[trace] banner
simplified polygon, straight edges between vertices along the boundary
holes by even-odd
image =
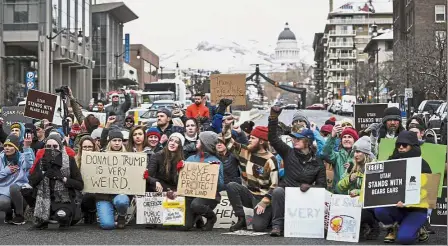
[[[432,212],[430,218],[430,224],[433,226],[447,226],[447,186],[444,186],[442,190],[442,196],[437,199],[436,208],[432,210]]]
[[[363,198],[364,208],[394,206],[400,201],[407,205],[412,204],[418,204],[420,201],[421,175],[421,157],[412,158],[392,160],[381,162],[367,163],[365,167],[365,176],[363,185],[364,187]]]
[[[214,228],[228,229],[234,224],[238,221],[238,219],[235,215],[232,207],[228,198],[227,193],[224,191],[219,193],[221,193],[221,200],[220,202],[214,210],[215,213],[217,217],[217,221],[214,226]],[[248,229],[252,229],[252,222],[254,209],[253,208],[249,208],[243,207],[245,213],[246,223]]]
[[[208,199],[215,199],[217,190],[217,186],[219,177],[219,171],[220,165],[216,164],[201,163],[191,162],[186,162],[184,167],[180,170],[179,175],[177,190],[177,194],[180,195],[190,197],[196,197]]]
[[[47,93],[35,90],[29,90],[27,96],[24,114],[27,117],[40,120],[46,119],[51,122],[53,122],[53,118],[55,113],[56,107],[57,96],[52,94]]]
[[[166,198],[166,192],[161,193],[153,192],[147,192],[144,197],[138,197],[136,202],[137,210],[137,217],[136,224],[152,224],[175,225],[185,225],[185,198],[178,196],[173,200]]]
[[[359,201],[359,197],[352,198],[348,195],[343,195],[333,194],[331,198],[331,203],[330,216],[327,236],[327,240],[339,241],[348,242],[359,242],[359,236],[361,220],[362,205]]]
[[[310,188],[307,192],[303,192],[297,187],[286,187],[285,206],[284,236],[287,237],[314,238],[324,238],[324,223],[326,192],[325,188]]]
[[[146,187],[146,180],[141,178],[147,166],[147,155],[143,153],[117,152],[97,152],[83,151],[81,161],[81,172],[84,182],[84,192],[89,193],[117,194],[136,195],[144,195]]]
[[[233,100],[232,106],[246,106],[246,74],[214,74],[210,76],[210,79],[211,103],[216,106],[222,98],[227,98]]]
[[[9,135],[10,131],[10,127],[13,123],[18,122],[25,124],[27,123],[31,123],[34,121],[33,120],[29,118],[24,116],[24,107],[22,106],[11,106],[9,107],[2,107],[1,115],[1,119],[2,117],[4,122],[3,125],[3,129],[6,134]]]
[[[377,104],[356,104],[355,103],[354,108],[355,128],[358,132],[365,129],[373,123],[381,123],[384,116],[384,111],[387,107],[388,109],[388,104],[384,103],[379,103]]]
[[[442,192],[443,182],[445,179],[444,174],[445,176],[446,160],[446,150],[447,146],[446,145],[427,143],[425,143],[420,146],[422,154],[422,158],[427,161],[430,167],[433,174],[437,173],[441,175],[438,192],[438,197],[440,197]],[[387,160],[393,152],[395,145],[396,139],[381,139],[379,147],[379,151],[378,160]]]

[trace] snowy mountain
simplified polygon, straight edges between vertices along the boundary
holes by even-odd
[[[240,72],[253,71],[254,67],[250,64],[261,64],[261,67],[273,69],[279,65],[274,63],[274,58],[273,54],[275,47],[270,45],[264,45],[259,42],[254,40],[250,40],[243,42],[237,42],[220,38],[220,39],[201,41],[193,48],[183,50],[179,50],[171,54],[162,54],[160,57],[161,60],[160,65],[170,68],[174,68],[178,62],[181,69],[202,69],[211,71],[218,70],[222,73],[235,73]],[[299,46],[305,56],[312,54],[312,50],[299,42]]]

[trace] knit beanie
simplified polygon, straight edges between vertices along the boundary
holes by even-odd
[[[360,138],[354,143],[353,149],[356,151],[359,151],[370,156],[372,154],[371,149],[371,141],[369,136],[364,136]]]
[[[352,120],[348,118],[343,118],[340,122],[341,127],[343,124],[344,126],[349,125],[353,127],[354,125]]]
[[[147,130],[146,134],[148,138],[149,136],[153,135],[157,136],[160,141],[161,137],[161,133],[158,129],[157,127],[151,127]]]
[[[53,139],[51,140],[55,140],[58,144],[60,148],[61,151],[64,147],[62,141],[63,143],[61,136],[58,134],[54,134],[50,133],[50,135],[46,138],[45,143],[47,143],[47,141]]]
[[[325,124],[327,125],[322,126],[320,130],[320,132],[329,133],[331,133],[334,126],[330,124]]]
[[[331,117],[326,121],[325,120],[325,125],[330,125],[335,126],[336,120],[337,119],[333,116]]]
[[[343,130],[340,136],[341,136],[341,138],[345,135],[349,135],[353,137],[355,142],[356,141],[359,139],[359,136],[356,130],[352,128],[347,128]]]
[[[389,107],[384,110],[384,116],[382,122],[384,125],[387,121],[392,120],[396,120],[400,122],[402,121],[401,114],[401,110],[396,107]]]
[[[303,115],[298,111],[295,114],[294,112],[293,118],[293,122],[297,121],[301,121],[306,123],[308,129],[310,127],[310,123],[307,117]]]
[[[258,126],[254,128],[250,134],[250,135],[266,141],[268,141],[268,127],[264,126]]]
[[[173,138],[174,137],[178,138],[180,141],[183,147],[185,143],[185,138],[181,133],[175,132],[176,133],[172,133],[169,138],[169,140]]]
[[[158,109],[157,113],[163,113],[167,115],[167,117],[170,117],[171,119],[172,115],[172,114],[170,110],[164,107],[162,107]]]
[[[407,144],[413,146],[419,146],[419,143],[417,135],[415,132],[407,131],[403,131],[399,133],[399,134],[396,141],[396,144]]]
[[[19,145],[20,147],[19,141],[19,137],[14,134],[10,134],[6,139],[4,143],[4,146],[9,145],[15,148],[17,152],[18,150],[19,152]]]
[[[250,134],[252,131],[255,124],[253,121],[246,121],[244,122],[243,122],[240,126],[243,131],[248,134]]]
[[[14,122],[16,123],[11,124],[10,128],[11,130],[17,128],[20,130],[22,130],[22,125],[18,122]]]
[[[65,135],[62,128],[60,127],[56,128],[51,129],[51,130],[48,135],[47,137],[51,135],[57,134],[57,136],[58,134],[60,138],[63,139],[65,138]]]
[[[78,123],[74,123],[71,128],[70,133],[69,132],[70,137],[75,137],[79,134],[80,134],[82,130],[79,124]]]
[[[214,133],[216,132],[208,131],[204,131],[199,134],[199,139],[205,151],[208,152],[213,155],[216,153],[216,145],[218,142],[218,134]]]
[[[121,131],[117,130],[111,130],[110,132],[109,130],[108,136],[108,140],[110,141],[114,139],[118,138],[122,140],[123,140],[123,135]]]

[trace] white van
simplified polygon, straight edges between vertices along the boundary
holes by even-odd
[[[353,116],[354,109],[354,105],[356,102],[356,97],[352,95],[343,95],[341,99],[342,103],[341,104],[342,106],[341,111],[341,115],[344,114]]]

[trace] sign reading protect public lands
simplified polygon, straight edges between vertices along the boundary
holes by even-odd
[[[80,167],[84,182],[84,192],[91,193],[114,194],[139,195],[145,195],[146,183],[142,176],[147,166],[147,155],[143,153],[115,152],[95,152],[83,151],[81,161],[81,167]]]
[[[232,105],[237,106],[246,106],[246,74],[214,74],[210,76],[210,79],[211,103],[215,105],[218,104],[221,99],[225,98],[232,99],[233,101]]]
[[[57,97],[56,95],[51,94],[35,90],[29,90],[28,92],[24,114],[24,116],[35,119],[41,120],[46,119],[51,122],[53,122],[56,107]]]
[[[186,162],[184,166],[179,173],[177,192],[178,195],[190,197],[196,197],[208,199],[215,199],[216,195],[219,176],[219,169],[220,165],[204,163]]]

